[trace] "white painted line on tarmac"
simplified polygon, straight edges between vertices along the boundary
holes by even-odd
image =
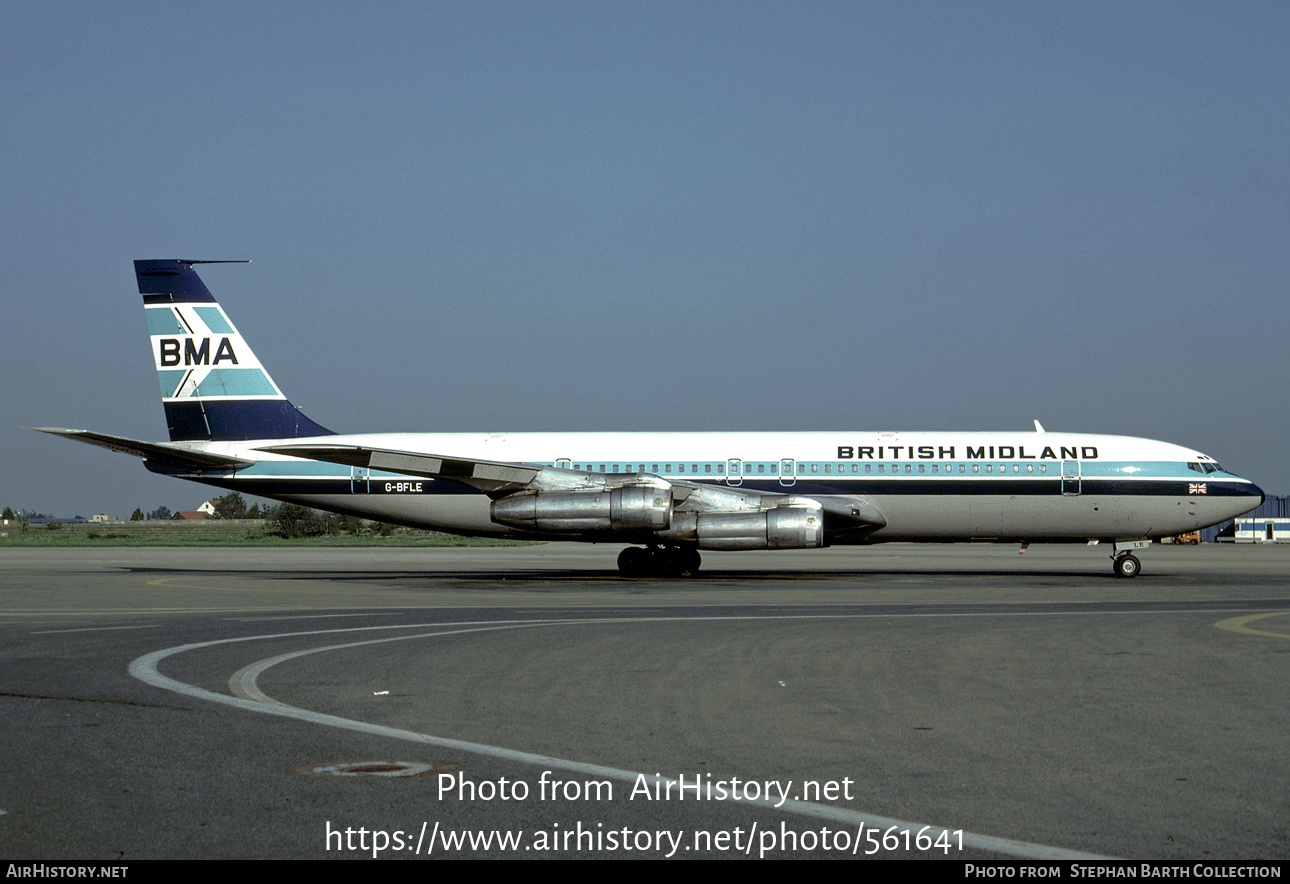
[[[40,635],[70,633],[90,632],[120,630],[158,628],[161,624],[143,624],[139,625],[130,625],[122,626],[82,628],[53,630],[35,631],[28,633],[31,635]]]
[[[311,654],[391,642],[469,633],[566,625],[795,619],[816,619],[793,615],[778,617],[764,616],[670,617],[452,623],[453,630],[433,625],[361,627],[223,639],[174,647],[150,653],[134,660],[129,667],[130,675],[157,688],[249,711],[302,720],[321,725],[533,765],[635,783],[641,780],[664,789],[679,783],[662,776],[563,759],[367,723],[290,706],[265,695],[256,685],[257,676],[276,664]],[[156,667],[163,659],[193,650],[243,642],[354,632],[414,628],[418,626],[436,631],[312,648],[268,658],[244,668],[232,678],[242,696],[231,696],[202,689],[162,675]],[[963,846],[1016,857],[1045,860],[1064,859],[1111,859],[1101,855],[866,814],[848,809],[801,801],[776,802],[768,799],[742,799],[738,803],[851,825],[902,829],[952,839],[961,831]]]

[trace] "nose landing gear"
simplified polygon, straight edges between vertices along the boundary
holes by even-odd
[[[1131,578],[1136,576],[1140,571],[1140,563],[1138,559],[1131,554],[1126,553],[1114,558],[1113,563],[1113,568],[1116,576],[1124,578]]]
[[[1114,543],[1112,556],[1113,562],[1113,571],[1117,577],[1126,578],[1137,577],[1141,569],[1140,561],[1129,551],[1149,547],[1150,540],[1137,540]]]

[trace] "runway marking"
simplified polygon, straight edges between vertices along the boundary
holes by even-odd
[[[329,619],[373,616],[391,616],[396,611],[382,612],[364,611],[356,613],[312,614],[313,615],[304,614],[284,615],[272,617],[242,618],[228,618],[234,622],[267,622],[283,620],[318,619]]]
[[[136,629],[153,628],[158,628],[161,624],[143,624],[139,625],[83,628],[53,630],[35,631],[28,633],[31,635],[38,635],[70,633]]]
[[[1221,621],[1216,624],[1217,628],[1237,633],[1286,639],[1290,639],[1290,633],[1281,633],[1249,628],[1248,624],[1258,620],[1269,618],[1290,616],[1290,612],[1277,612],[1256,614],[1233,618]]]
[[[287,705],[262,693],[255,680],[273,665],[307,655],[391,642],[471,633],[565,625],[790,619],[821,619],[799,615],[777,616],[737,616],[568,619],[536,621],[500,621],[451,624],[452,629],[443,629],[446,624],[417,624],[398,626],[358,627],[222,639],[173,647],[143,655],[130,663],[129,672],[134,677],[155,687],[248,711],[302,720],[316,724],[517,762],[635,783],[640,780],[666,788],[680,784],[666,777],[442,737],[358,721]],[[244,642],[318,635],[432,627],[433,632],[373,639],[301,650],[268,658],[241,669],[230,680],[244,696],[230,696],[196,687],[162,675],[156,667],[163,659],[189,651]],[[958,830],[862,813],[852,810],[802,801],[744,800],[738,803],[840,823],[922,831],[952,839]],[[963,846],[1028,859],[1112,859],[1098,854],[962,831]]]

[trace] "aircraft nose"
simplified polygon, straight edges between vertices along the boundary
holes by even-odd
[[[1262,505],[1266,499],[1266,494],[1260,487],[1251,482],[1241,487],[1239,499],[1240,504],[1243,508],[1242,513],[1248,512]]]

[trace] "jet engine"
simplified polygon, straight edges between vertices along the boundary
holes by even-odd
[[[673,514],[673,501],[670,489],[653,487],[625,487],[609,491],[524,494],[500,499],[491,504],[491,519],[500,524],[537,532],[570,533],[613,531],[664,531],[670,526]]]
[[[759,512],[715,513],[683,513],[675,515],[671,529],[660,533],[660,540],[695,543],[699,549],[732,550],[819,548],[824,545],[823,509],[818,506],[780,506]]]

